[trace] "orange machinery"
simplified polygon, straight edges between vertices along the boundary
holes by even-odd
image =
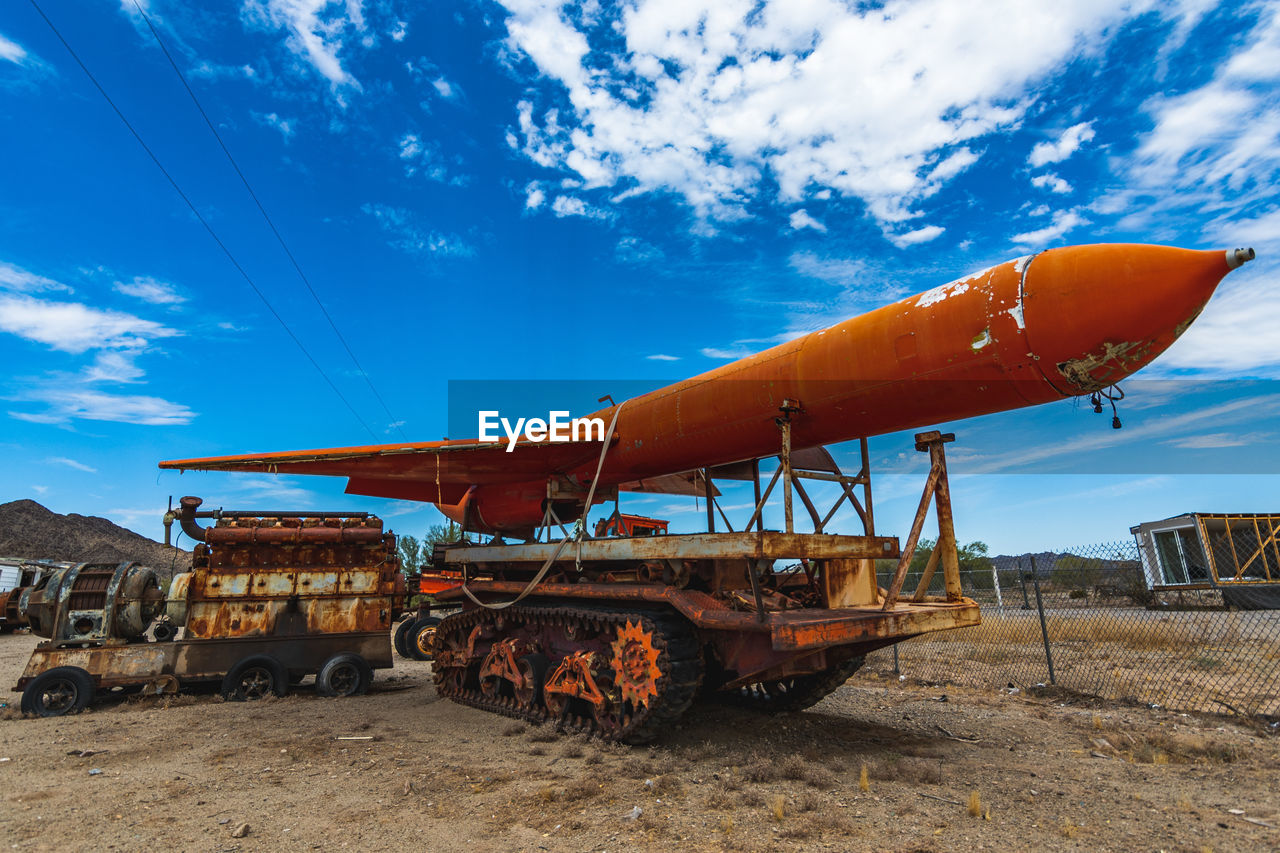
[[[930,455],[930,470],[906,541],[875,533],[866,437],[1100,391],[1138,370],[1166,349],[1194,320],[1226,273],[1253,257],[1252,250],[1205,252],[1146,245],[1094,245],[1054,249],[1004,263],[597,413],[609,426],[603,440],[556,444],[459,441],[285,452],[163,462],[164,468],[346,475],[348,492],[432,502],[465,530],[498,533],[493,542],[436,544],[431,571],[461,576],[458,586],[436,592],[436,599],[463,607],[433,628],[436,686],[442,695],[483,709],[632,743],[658,738],[686,712],[699,692],[773,711],[807,708],[843,683],[871,651],[920,634],[978,624],[981,614],[961,586],[944,449],[953,436],[933,431],[916,434],[916,449]],[[707,533],[588,539],[580,521],[592,505],[627,490],[704,495]],[[754,512],[736,531],[716,532],[716,479],[755,480]],[[938,540],[914,592],[903,586],[930,507],[936,512]],[[822,445],[860,438],[863,468],[855,475],[842,472]],[[853,507],[864,529],[861,535],[832,534],[833,515],[843,506]],[[780,491],[785,529],[764,530],[764,506]],[[839,487],[834,506],[823,508],[803,484],[816,480]],[[760,492],[759,459],[776,455],[780,463],[767,488]],[[798,498],[813,524],[813,533],[795,532],[793,498]],[[534,540],[507,545],[501,535]],[[929,591],[936,575],[944,594]]]

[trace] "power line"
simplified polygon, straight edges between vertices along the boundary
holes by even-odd
[[[29,0],[33,6],[129,131],[235,268],[315,369],[375,441],[379,438],[334,383],[281,316],[175,180],[97,80],[40,6],[37,0]]]
[[[360,363],[348,342],[327,310],[270,216],[267,212],[172,56],[149,17],[137,1],[132,1],[173,70],[184,87],[206,124],[266,222],[303,283],[367,385],[402,438],[407,438],[385,401]]]

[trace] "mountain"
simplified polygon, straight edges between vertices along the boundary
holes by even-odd
[[[191,567],[192,553],[161,544],[100,517],[55,513],[33,500],[19,500],[0,504],[0,556],[75,562],[113,563],[136,561],[156,569],[163,575],[186,571]]]

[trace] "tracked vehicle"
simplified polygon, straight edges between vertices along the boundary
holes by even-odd
[[[978,606],[961,592],[943,444],[953,438],[934,432],[917,435],[917,449],[931,453],[931,468],[913,527],[903,548],[895,537],[875,536],[866,443],[860,474],[844,475],[823,448],[790,454],[786,435],[778,472],[761,495],[757,464],[701,472],[708,512],[708,533],[589,539],[567,535],[557,543],[436,545],[433,567],[462,574],[463,583],[436,596],[464,607],[438,624],[435,637],[435,680],[439,693],[463,704],[537,723],[555,722],[560,728],[638,744],[658,738],[686,713],[700,693],[768,711],[800,710],[816,703],[855,673],[868,652],[926,632],[978,624]],[[744,531],[715,532],[715,479],[754,478],[758,503]],[[901,595],[905,575],[931,503],[937,508],[939,540],[914,595]],[[822,530],[846,500],[863,520],[866,535],[832,535]],[[842,494],[830,511],[820,514],[802,481],[819,480],[839,484]],[[761,511],[780,481],[786,520],[785,531],[763,530]],[[792,517],[793,491],[809,511],[816,533],[796,533]],[[930,596],[926,591],[941,564],[946,595]],[[885,588],[877,583],[876,562],[895,567]]]

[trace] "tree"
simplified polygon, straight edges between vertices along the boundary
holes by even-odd
[[[422,545],[416,537],[407,534],[397,536],[397,546],[402,568],[406,574],[416,574],[420,572],[422,561]]]
[[[1051,582],[1059,589],[1087,590],[1096,586],[1100,581],[1103,568],[1103,561],[1095,558],[1088,558],[1068,553],[1057,560],[1050,575]]]
[[[985,542],[975,541],[957,548],[962,583],[977,589],[992,589],[991,569],[993,564],[989,556],[989,549]],[[909,595],[917,587],[936,545],[936,540],[921,538],[917,544],[902,589]],[[930,588],[931,592],[941,594],[945,589],[945,582],[941,564],[936,569]],[[877,561],[877,571],[883,577],[887,572],[887,577],[883,583],[887,584],[897,566],[896,561]]]
[[[460,526],[451,520],[443,524],[433,525],[427,528],[422,541],[424,553],[429,553],[430,547],[437,543],[452,543],[462,541],[471,541],[462,534]]]

